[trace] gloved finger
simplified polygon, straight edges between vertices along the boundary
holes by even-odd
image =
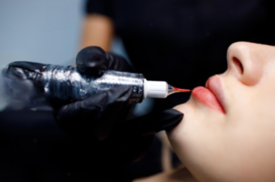
[[[140,137],[144,136],[151,135],[162,130],[168,130],[174,127],[179,123],[180,123],[184,115],[180,112],[176,110],[172,109],[167,109],[167,110],[156,112],[150,113],[146,115],[136,118],[132,120],[124,121],[117,126],[116,132],[120,134],[121,135],[136,137]]]
[[[120,87],[122,88],[113,89],[108,91],[105,103],[105,106],[101,113],[100,122],[98,122],[95,128],[95,133],[96,137],[100,139],[104,139],[108,137],[116,127],[116,125],[126,119],[130,112],[133,108],[134,104],[129,100],[132,96],[133,92],[133,88],[131,87]]]
[[[12,67],[16,67],[20,68],[25,69],[32,72],[39,72],[44,69],[45,66],[47,66],[47,64],[38,63],[34,62],[22,61],[16,61],[11,63],[7,66]]]
[[[90,46],[83,49],[77,54],[76,61],[77,70],[82,74],[92,76],[101,76],[105,70],[111,70],[124,71],[133,72],[133,69],[124,58],[115,55],[110,53],[106,53],[104,50],[99,47],[94,46]]]
[[[118,110],[116,107],[123,107],[127,105],[132,93],[132,87],[116,87],[97,94],[91,96],[86,99],[69,104],[62,107],[53,113],[58,123],[63,129],[71,131],[82,128],[80,129],[84,130],[86,129],[90,130],[99,127],[105,128],[102,125],[104,125],[108,128],[113,125],[112,122],[116,122],[115,117],[123,117],[123,114],[119,115],[116,115]],[[103,119],[109,119],[108,122],[110,123],[102,123],[96,122]],[[121,110],[126,109],[124,108],[120,108]]]
[[[24,61],[17,61],[11,63],[6,67],[2,71],[0,77],[3,76],[3,91],[5,95],[5,99],[4,99],[7,103],[7,108],[18,109],[31,108],[43,105],[44,106],[48,104],[47,100],[42,95],[43,90],[38,85],[36,81],[37,75],[40,75],[43,70],[49,65],[37,63]]]
[[[18,78],[23,79],[27,79],[35,72],[39,73],[48,65],[46,64],[36,63],[32,62],[22,61],[16,61],[9,64],[7,70],[5,68],[4,73],[6,76],[11,75],[15,76]]]
[[[162,130],[168,130],[176,126],[181,121],[183,117],[182,113],[176,110],[172,109],[168,109],[163,111],[158,112],[154,112],[144,116],[131,120],[126,121],[119,123],[116,128],[115,133],[109,138],[116,141],[118,150],[116,154],[117,156],[121,156],[122,162],[127,163],[131,162],[135,162],[141,159],[146,153],[152,142],[155,133]]]
[[[108,61],[109,62],[108,69],[113,70],[129,72],[135,72],[135,70],[133,66],[129,64],[127,60],[120,56],[116,55],[112,53],[106,53]]]
[[[77,56],[76,57],[76,64],[78,72],[82,73],[80,74],[95,76],[99,76],[103,74],[103,71],[108,69],[108,59],[107,59],[105,51],[99,47],[94,46],[90,46],[85,48],[84,48],[78,52]]]

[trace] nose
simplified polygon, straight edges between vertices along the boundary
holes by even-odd
[[[233,44],[228,48],[227,56],[228,66],[228,71],[233,73],[243,84],[250,86],[256,85],[261,79],[262,78],[264,65],[266,63],[265,48],[261,47],[265,45],[243,42],[238,42]]]

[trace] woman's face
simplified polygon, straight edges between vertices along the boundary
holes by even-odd
[[[271,46],[241,42],[230,45],[227,55],[228,68],[225,73],[211,77],[206,84],[206,88],[202,87],[195,88],[192,92],[192,96],[187,103],[177,106],[176,109],[184,113],[184,117],[182,121],[178,126],[168,133],[169,138],[176,153],[184,164],[198,181],[225,182],[275,182],[275,47]]]

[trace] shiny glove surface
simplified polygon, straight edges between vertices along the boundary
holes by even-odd
[[[126,120],[122,122],[117,125],[116,130],[112,137],[110,137],[110,141],[118,141],[113,143],[119,143],[119,150],[116,155],[121,157],[123,163],[138,161],[140,159],[144,156],[152,141],[155,133],[164,130],[169,130],[173,128],[180,123],[183,118],[183,113],[173,109],[168,109],[163,111],[153,112],[143,116],[130,120]]]
[[[132,87],[116,87],[111,89],[91,96],[85,99],[60,106],[60,104],[50,103],[54,109],[54,116],[60,127],[67,131],[73,140],[77,148],[81,149],[85,144],[87,146],[85,154],[89,154],[90,146],[94,146],[91,150],[98,155],[90,156],[83,156],[87,161],[89,157],[94,158],[99,158],[99,161],[114,162],[118,164],[123,164],[140,159],[145,153],[150,145],[155,133],[162,130],[169,129],[175,126],[182,120],[183,114],[175,110],[171,109],[159,112],[155,112],[141,117],[129,120],[127,117],[131,111],[134,105],[129,102],[132,91]],[[128,64],[126,60],[118,56],[109,53],[105,53],[100,47],[87,47],[79,52],[76,59],[77,70],[80,74],[90,76],[101,76],[107,70],[113,70],[131,72],[135,70]],[[35,82],[35,73],[42,74],[44,69],[47,65],[38,63],[26,62],[18,62],[10,63],[10,67],[16,69],[11,69],[7,72],[20,80],[17,82],[26,87],[26,95],[31,90],[35,90],[35,85],[30,83]]]
[[[132,91],[132,87],[121,86],[123,87],[116,87],[100,93],[92,95],[85,99],[68,104],[59,108],[55,109],[54,115],[60,126],[64,129],[71,132],[79,131],[92,133],[97,138],[101,140],[108,137],[113,131],[117,123],[126,119],[133,108],[134,104],[130,102]],[[82,75],[99,77],[107,70],[112,70],[128,72],[134,72],[134,70],[124,58],[109,53],[105,53],[100,47],[91,46],[83,49],[79,52],[76,58],[76,64],[78,72]]]
[[[128,72],[135,72],[133,67],[123,58],[119,56],[115,55],[111,53],[107,53],[99,47],[91,46],[83,49],[77,54],[76,61],[77,70],[82,74],[86,75],[101,76],[105,70],[112,70]]]
[[[137,118],[131,120],[127,120],[127,117],[134,105],[129,103],[129,101],[132,91],[132,87],[117,87],[106,91],[93,95],[86,99],[66,105],[58,109],[54,114],[60,126],[71,133],[74,133],[74,136],[79,138],[79,140],[91,138],[94,142],[95,147],[93,149],[99,152],[101,160],[109,162],[111,161],[120,164],[125,164],[140,159],[145,154],[151,143],[156,132],[174,127],[182,120],[183,114],[175,110],[171,109],[159,112],[151,113],[147,115]],[[112,54],[106,53],[101,49],[97,47],[87,47],[79,52],[76,59],[77,70],[82,74],[87,75],[99,76],[106,70],[112,70],[132,72],[135,70],[127,63],[126,60],[118,56]]]

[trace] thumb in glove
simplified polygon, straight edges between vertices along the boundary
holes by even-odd
[[[153,139],[155,133],[164,130],[170,130],[182,121],[183,117],[183,113],[173,109],[167,109],[167,110],[156,112],[151,113],[141,117],[131,120],[126,121],[119,123],[116,128],[115,133],[111,136],[107,142],[116,144],[113,149],[109,146],[109,150],[113,150],[111,151],[115,153],[111,155],[119,156],[120,160],[125,163],[134,162],[140,160],[146,153]]]
[[[134,72],[134,70],[127,61],[123,58],[119,56],[115,55],[111,53],[107,53],[102,49],[99,47],[94,46],[90,46],[81,50],[77,55],[76,60],[77,70],[82,74],[92,76],[101,76],[105,70],[112,70],[130,72]]]

